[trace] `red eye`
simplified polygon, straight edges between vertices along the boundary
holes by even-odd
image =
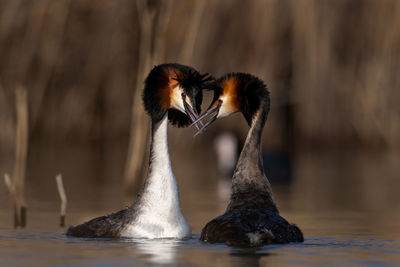
[[[182,98],[185,98],[186,97],[185,93],[181,93]]]
[[[223,100],[219,99],[218,102],[218,104],[222,104],[223,102]]]

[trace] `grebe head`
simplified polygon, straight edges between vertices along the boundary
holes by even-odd
[[[155,66],[149,74],[145,81],[145,86],[143,94],[143,101],[145,109],[154,121],[159,121],[165,114],[168,110],[168,120],[174,125],[180,127],[185,127],[189,125],[197,119],[198,115],[201,111],[201,105],[203,97],[202,92],[206,85],[211,79],[207,74],[201,74],[191,67],[178,64],[163,64]]]
[[[228,116],[233,113],[237,112],[241,112],[250,126],[254,117],[255,113],[259,110],[261,105],[266,105],[267,113],[269,110],[270,102],[269,93],[263,81],[252,75],[244,73],[230,73],[223,76],[216,81],[215,85],[210,89],[214,91],[214,97],[210,106],[206,112],[199,117],[197,121],[201,120],[209,115],[211,117],[196,134],[196,135],[204,130],[213,122],[217,119]]]

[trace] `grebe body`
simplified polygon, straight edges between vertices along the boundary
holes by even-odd
[[[198,117],[202,100],[202,90],[204,85],[208,80],[205,75],[201,75],[191,67],[177,64],[164,64],[155,66],[146,79],[143,94],[143,101],[145,109],[152,119],[152,138],[150,152],[150,159],[148,175],[141,191],[132,205],[118,212],[96,218],[82,224],[69,228],[66,234],[70,236],[84,237],[133,238],[171,238],[182,239],[191,237],[191,230],[182,213],[180,206],[178,186],[172,170],[168,149],[167,131],[168,121],[179,127],[186,127]]]
[[[198,119],[213,115],[199,132],[200,132],[218,118],[227,116],[235,112],[242,112],[250,127],[245,143],[238,160],[232,180],[232,191],[229,204],[225,213],[210,221],[202,230],[200,239],[205,242],[214,243],[225,243],[232,246],[249,247],[254,247],[272,243],[303,242],[303,234],[297,226],[288,222],[280,215],[274,199],[270,183],[265,175],[261,158],[261,134],[270,109],[270,100],[269,93],[264,83],[256,77],[246,73],[232,73],[219,78],[214,88],[215,93],[213,101],[208,111]]]

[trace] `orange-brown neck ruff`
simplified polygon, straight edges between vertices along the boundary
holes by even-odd
[[[159,97],[162,108],[166,110],[170,108],[171,104],[171,99],[173,91],[174,88],[178,85],[178,81],[176,80],[181,72],[175,69],[171,69],[169,68],[165,70],[167,78],[168,79],[164,86],[159,90]]]
[[[226,103],[225,101],[224,105],[228,106],[230,110],[235,111],[241,111],[241,106],[240,101],[241,103],[239,88],[239,82],[240,82],[237,77],[230,77],[221,82],[221,86],[223,89],[223,94],[219,97],[222,98],[226,98]]]

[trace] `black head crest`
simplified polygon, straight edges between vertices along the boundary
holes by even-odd
[[[154,67],[146,79],[143,95],[143,102],[146,110],[152,118],[153,121],[159,121],[165,114],[168,110],[168,118],[171,123],[172,124],[179,127],[184,127],[191,124],[190,118],[184,113],[171,107],[171,92],[179,86],[183,92],[190,100],[196,112],[200,115],[201,109],[201,105],[203,97],[202,93],[205,83],[212,79],[206,74],[201,74],[194,69],[188,66],[172,63],[174,64],[162,64]]]
[[[240,109],[249,125],[251,125],[252,119],[256,112],[260,109],[260,105],[265,105],[266,115],[268,114],[270,107],[270,99],[269,92],[266,86],[262,80],[257,77],[250,74],[244,73],[229,73],[218,79],[218,84],[222,84],[226,81],[233,79],[235,83],[235,88],[234,93],[239,105],[240,105]],[[216,94],[224,94],[224,92],[220,93],[218,90]],[[222,92],[225,88],[221,88]]]

